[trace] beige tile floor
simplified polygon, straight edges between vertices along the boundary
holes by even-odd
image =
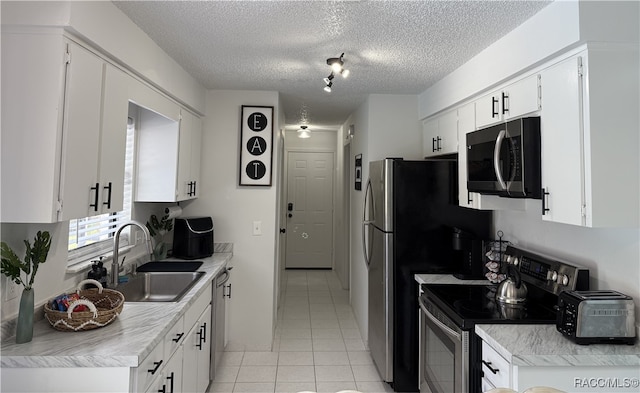
[[[225,352],[216,379],[209,388],[209,392],[261,392],[282,393],[308,391],[322,393],[333,393],[343,390],[357,390],[364,393],[392,392],[391,388],[381,380],[361,336],[349,302],[349,292],[342,289],[338,279],[333,271],[319,270],[287,270],[284,275],[286,289],[283,304],[279,310],[273,348],[272,352]]]

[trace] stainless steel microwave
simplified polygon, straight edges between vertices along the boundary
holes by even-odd
[[[467,158],[467,191],[508,197],[541,199],[541,160],[540,117],[529,117],[510,121],[466,134]]]

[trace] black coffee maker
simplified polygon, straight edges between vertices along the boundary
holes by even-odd
[[[480,279],[485,279],[484,274],[485,271],[483,254],[484,246],[483,240],[475,238],[472,234],[458,228],[453,228],[452,241],[453,256],[456,266],[459,266],[458,272],[453,274],[457,278],[465,280]]]

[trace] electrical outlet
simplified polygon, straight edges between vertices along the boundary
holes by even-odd
[[[12,281],[8,279],[6,279],[5,284],[5,301],[8,301],[17,298],[20,294],[20,292],[21,286]]]

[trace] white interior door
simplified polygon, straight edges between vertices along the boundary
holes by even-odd
[[[286,268],[332,268],[333,213],[333,184],[334,154],[330,152],[288,152],[287,185]]]

